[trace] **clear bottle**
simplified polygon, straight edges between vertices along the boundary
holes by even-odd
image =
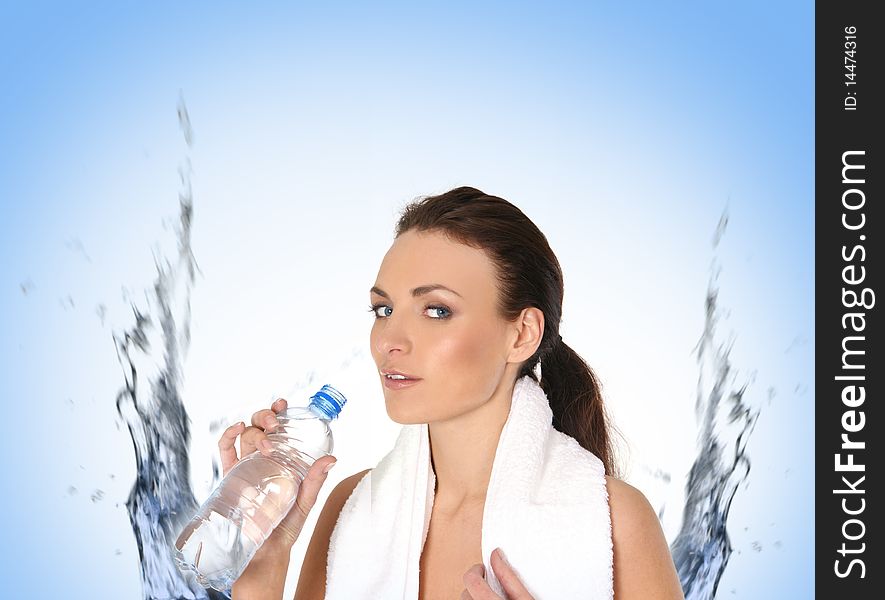
[[[174,545],[173,553],[180,570],[194,572],[201,585],[221,591],[228,591],[262,544],[288,513],[295,501],[300,485],[314,461],[333,451],[333,440],[329,422],[337,417],[346,400],[340,392],[325,384],[310,400],[308,406],[290,408],[277,416],[278,427],[267,436],[273,447],[268,457],[257,451],[244,457],[232,468],[182,531]]]

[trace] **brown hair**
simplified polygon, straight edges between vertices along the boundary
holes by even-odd
[[[543,311],[545,324],[542,340],[534,355],[524,362],[516,379],[527,375],[537,382],[533,367],[540,359],[542,371],[540,385],[547,396],[553,413],[553,427],[572,437],[601,460],[607,474],[615,475],[615,468],[609,422],[603,403],[600,384],[594,372],[578,354],[563,342],[559,334],[564,288],[561,267],[545,236],[521,210],[509,202],[471,187],[459,187],[439,195],[419,198],[406,206],[395,228],[396,237],[412,229],[423,232],[439,232],[456,241],[485,251],[496,266],[499,294],[499,310],[505,319],[513,321],[525,307],[535,307]]]

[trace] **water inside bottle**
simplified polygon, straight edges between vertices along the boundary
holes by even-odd
[[[195,571],[198,579],[202,585],[209,586],[219,590],[229,589],[240,574],[230,566],[244,564],[257,550],[258,544],[242,532],[242,515],[238,510],[227,517],[213,510],[208,519],[195,519],[185,532],[188,536],[183,545],[176,553],[176,558],[179,564]]]
[[[302,479],[300,474],[293,474],[277,462],[256,453],[245,458],[232,469],[221,486],[207,500],[205,508],[183,531],[175,545],[177,562],[181,566],[195,572],[200,583],[222,591],[230,588],[264,541],[285,516],[295,499]]]

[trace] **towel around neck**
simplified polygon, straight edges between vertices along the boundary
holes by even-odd
[[[510,412],[498,441],[483,512],[481,549],[488,585],[504,599],[505,595],[491,567],[490,553],[499,546],[535,600],[562,599],[609,599],[613,597],[611,524],[604,468],[599,458],[579,445],[576,440],[552,428],[552,412],[542,388],[528,375],[514,385]],[[436,477],[431,466],[427,424],[404,424],[393,449],[359,482],[343,507],[330,540],[327,568],[326,600],[417,600],[419,593],[419,564],[432,513]]]

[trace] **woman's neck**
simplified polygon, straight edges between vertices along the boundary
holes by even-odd
[[[436,478],[436,490],[434,500],[434,510],[444,514],[453,514],[464,508],[480,506],[484,504],[496,452],[501,433],[510,411],[514,383],[505,377],[496,389],[490,399],[475,409],[452,419],[429,423],[428,427],[430,442],[431,461]]]

